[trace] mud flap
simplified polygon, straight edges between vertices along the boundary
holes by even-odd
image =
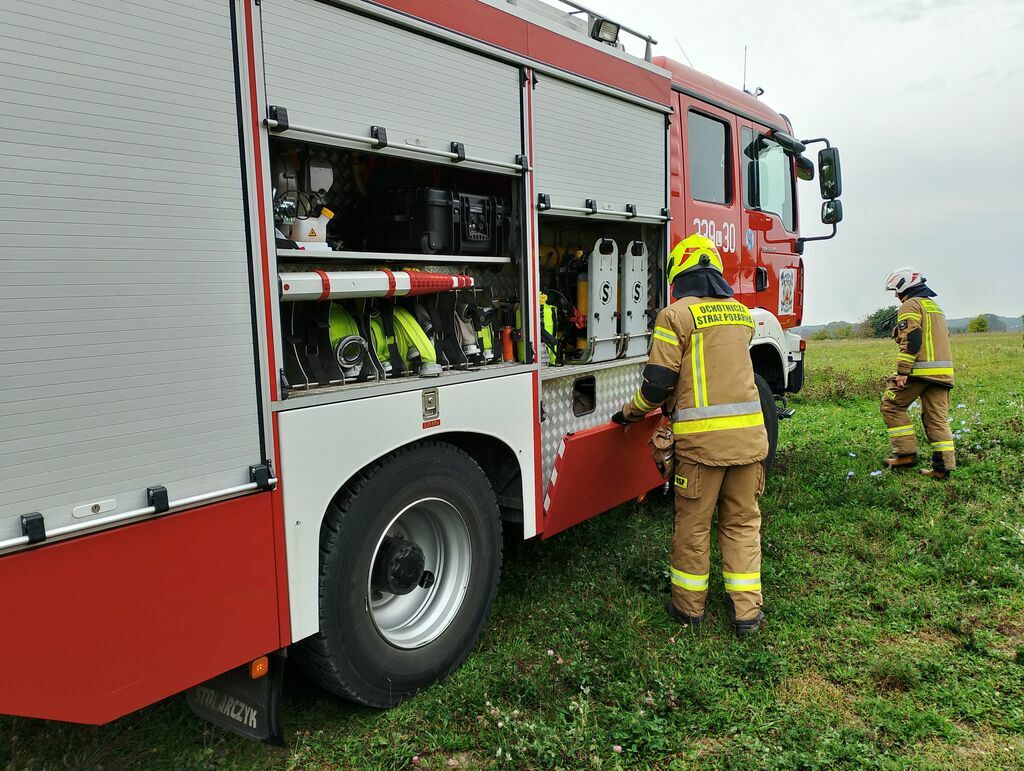
[[[255,679],[251,678],[248,665],[236,668],[192,688],[186,692],[186,701],[196,715],[216,725],[248,738],[277,746],[284,746],[280,715],[284,660],[281,656],[270,655],[268,659],[270,668],[267,674]]]

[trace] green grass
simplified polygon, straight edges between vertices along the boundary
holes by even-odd
[[[890,341],[811,342],[806,392],[791,401],[798,415],[783,426],[779,457],[764,496],[764,590],[770,626],[758,639],[738,642],[724,619],[721,586],[713,581],[709,628],[697,635],[684,634],[664,613],[671,514],[667,500],[626,506],[546,542],[513,542],[507,548],[504,574],[494,612],[477,651],[455,675],[389,713],[347,706],[290,675],[284,706],[287,751],[252,744],[197,721],[177,697],[100,728],[0,717],[0,767],[280,767],[285,768],[410,767],[656,767],[785,768],[834,766],[1024,768],[1024,357],[1019,333],[954,337],[959,384],[952,399],[960,468],[949,483],[934,483],[913,473],[872,475],[888,449],[877,405],[879,385],[894,363],[894,347]]]

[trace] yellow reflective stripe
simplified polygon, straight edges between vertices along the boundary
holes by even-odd
[[[644,399],[640,391],[637,391],[632,400],[632,403],[639,409],[643,411],[648,412],[654,409],[656,405],[651,404]]]
[[[917,375],[953,375],[954,372],[953,368],[919,368],[915,367],[910,374]]]
[[[900,426],[888,428],[888,432],[889,436],[901,436],[914,434],[914,428],[912,424],[910,425]]]
[[[708,397],[705,362],[704,355],[704,338],[702,332],[700,336],[699,346],[700,350],[700,378],[701,384],[702,404],[696,405],[705,407],[709,405]]]
[[[934,346],[932,336],[932,324],[930,315],[925,315],[925,344],[926,354],[925,358],[928,360],[934,360]]]
[[[695,406],[700,407],[707,406],[706,376],[705,372],[704,361],[703,333],[696,333],[692,336],[690,350]]]
[[[923,308],[927,313],[936,314],[942,314],[943,312],[936,302],[930,299],[921,299],[920,302]]]
[[[747,573],[732,573],[723,571],[723,576],[726,590],[739,592],[748,591],[761,591],[761,577],[759,572]]]
[[[703,591],[707,589],[709,584],[709,574],[692,574],[684,572],[671,567],[671,576],[673,585],[678,586],[689,591]]]
[[[912,320],[912,319],[920,321],[921,315],[917,313],[906,313],[898,315],[897,319],[898,322],[906,320]]]
[[[704,432],[753,427],[765,424],[762,411],[746,415],[732,416],[673,422],[673,433],[679,435],[683,435]]]
[[[916,355],[907,353],[899,353],[897,359],[904,361],[912,362],[916,361]]]
[[[950,439],[945,441],[931,442],[931,450],[937,452],[950,451],[954,451],[954,442]]]
[[[659,340],[679,346],[679,338],[670,330],[660,326],[655,326],[653,334],[654,339]]]

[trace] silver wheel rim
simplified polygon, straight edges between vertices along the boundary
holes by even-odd
[[[423,498],[405,507],[390,522],[378,538],[367,579],[370,615],[378,631],[385,640],[396,647],[406,649],[422,647],[435,639],[447,629],[461,608],[469,582],[472,563],[472,545],[468,528],[462,515],[452,503],[438,498]],[[426,588],[418,586],[407,594],[394,594],[374,588],[372,584],[373,567],[386,537],[401,537],[418,546],[423,551],[425,569],[434,575],[434,583]]]

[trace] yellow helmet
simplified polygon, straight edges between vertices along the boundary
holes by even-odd
[[[723,265],[721,257],[714,243],[711,239],[699,234],[692,234],[680,242],[672,249],[667,262],[667,271],[669,283],[673,282],[677,276],[694,269],[705,268],[711,268],[723,274]]]

